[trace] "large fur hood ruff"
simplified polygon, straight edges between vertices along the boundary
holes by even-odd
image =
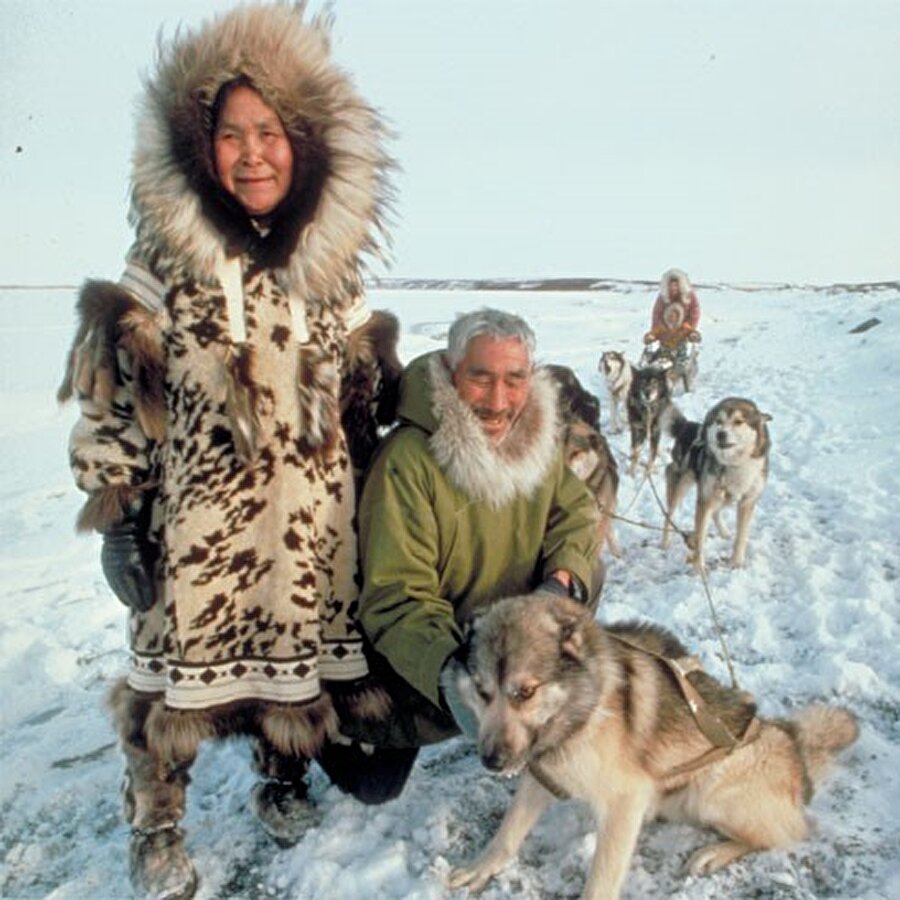
[[[679,284],[681,300],[686,303],[693,289],[688,276],[683,270],[676,268],[671,268],[662,274],[660,282],[660,294],[663,298],[665,302],[669,302],[668,285],[671,280],[676,280]]]
[[[211,213],[217,183],[211,168],[212,105],[221,86],[241,75],[249,78],[262,97],[280,116],[297,155],[299,149],[314,159],[315,186],[287,212],[286,243],[275,265],[284,289],[313,301],[330,301],[356,291],[361,253],[377,254],[391,192],[386,176],[392,165],[382,146],[386,131],[376,112],[357,95],[349,77],[330,61],[327,23],[320,18],[303,22],[305,3],[294,5],[268,4],[242,7],[216,18],[197,31],[179,31],[170,43],[160,42],[155,70],[147,81],[139,111],[132,179],[131,218],[137,234],[136,254],[148,261],[163,282],[177,267],[202,283],[215,284],[215,273],[235,237]]]
[[[469,407],[459,398],[441,354],[435,354],[429,361],[433,413],[438,423],[428,442],[438,464],[453,484],[472,498],[499,508],[518,495],[530,496],[544,480],[558,452],[558,420],[556,387],[547,373],[539,369],[534,375],[530,396],[522,412],[501,444],[495,447],[489,440]]]

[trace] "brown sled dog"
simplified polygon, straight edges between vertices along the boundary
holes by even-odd
[[[560,418],[563,426],[561,434],[565,459],[570,468],[587,486],[595,498],[600,514],[599,527],[601,546],[607,545],[612,555],[619,556],[621,552],[615,537],[611,516],[615,513],[619,480],[618,468],[607,441],[600,431],[600,401],[584,388],[572,369],[559,365],[546,365],[546,369],[558,385]]]
[[[619,480],[618,467],[608,443],[602,434],[578,419],[563,427],[563,443],[565,460],[569,467],[586,485],[594,496],[600,513],[599,526],[601,549],[605,545],[613,556],[618,557],[622,554],[615,535],[612,518],[616,511]]]
[[[472,709],[479,723],[478,746],[484,766],[506,776],[523,771],[521,783],[496,835],[475,862],[450,873],[450,886],[479,890],[512,859],[539,816],[558,796],[586,800],[603,826],[582,897],[588,900],[614,900],[619,896],[643,821],[655,815],[714,828],[726,838],[695,851],[686,867],[694,875],[711,873],[751,852],[787,846],[806,837],[808,828],[803,808],[836,752],[852,743],[859,734],[854,716],[841,708],[814,704],[786,720],[757,718],[750,695],[724,687],[704,672],[675,637],[660,627],[630,623],[601,627],[583,607],[565,598],[536,594],[499,601],[474,620],[467,641],[444,673],[446,688]],[[686,697],[700,710],[695,719]]]

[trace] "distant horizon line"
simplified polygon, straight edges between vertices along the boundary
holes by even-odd
[[[601,292],[613,290],[616,285],[633,285],[653,289],[659,286],[659,279],[573,276],[503,277],[434,277],[374,276],[365,280],[366,286],[371,289],[405,290],[496,291],[504,290],[577,292]],[[734,281],[693,281],[693,286],[702,290],[733,290],[751,292],[763,290],[837,290],[869,292],[880,290],[900,289],[900,280],[888,281],[842,281],[826,283],[784,281],[760,281],[743,279]],[[56,283],[30,284],[0,284],[0,291],[79,290],[80,284]]]

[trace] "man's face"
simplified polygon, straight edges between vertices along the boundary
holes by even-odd
[[[667,288],[668,298],[671,302],[679,299],[681,294],[681,288],[678,279],[673,278],[668,281]]]
[[[452,372],[452,380],[458,395],[476,416],[489,440],[496,445],[504,439],[528,400],[532,381],[532,367],[526,346],[519,340],[512,338],[495,338],[481,334],[470,341],[464,357]]]

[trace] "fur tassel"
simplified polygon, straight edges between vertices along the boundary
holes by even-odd
[[[367,321],[348,335],[346,368],[350,372],[357,368],[377,365],[381,373],[383,386],[390,386],[396,391],[403,369],[397,353],[397,345],[399,337],[399,321],[393,313],[385,310],[374,310]]]
[[[273,704],[264,711],[261,723],[262,733],[278,752],[288,756],[300,756],[311,758],[316,756],[327,738],[334,737],[338,732],[338,718],[328,694],[321,694],[318,698],[303,704]]]
[[[388,720],[394,710],[393,702],[387,690],[370,677],[349,684],[338,682],[329,682],[328,689],[341,722],[363,720],[381,722]]]
[[[57,400],[62,403],[76,395],[90,398],[107,407],[111,401],[114,387],[119,379],[116,351],[120,319],[129,311],[139,307],[129,292],[113,281],[87,280],[81,289],[76,309],[79,319],[79,325],[68,355],[65,375],[57,393]]]
[[[252,376],[254,354],[252,348],[246,344],[238,344],[228,348],[225,363],[226,391],[226,411],[230,420],[236,453],[243,462],[248,463],[254,460],[259,449],[261,432],[258,401],[258,392]]]
[[[399,323],[394,315],[384,310],[373,311],[369,320],[348,335],[346,363],[341,386],[341,420],[354,468],[358,473],[366,470],[379,440],[379,426],[387,426],[395,420],[402,369],[396,350],[399,333]]]
[[[149,438],[158,442],[165,437],[165,404],[164,391],[165,363],[161,331],[156,315],[136,301],[129,291],[116,282],[89,280],[83,285],[77,306],[80,323],[68,355],[65,375],[57,393],[57,400],[62,403],[74,397],[88,398],[104,409],[110,408],[117,385],[123,382],[118,363],[118,352],[120,348],[127,354],[132,365],[136,409],[140,425]]]
[[[156,758],[169,765],[176,766],[189,764],[195,757],[202,741],[216,736],[215,724],[211,713],[206,710],[192,710],[170,709],[159,703],[151,709],[147,719],[146,732],[148,749]]]
[[[76,532],[103,532],[138,510],[146,486],[112,485],[91,493],[76,518]]]
[[[132,309],[124,314],[120,323],[121,338],[119,343],[131,360],[136,412],[143,431],[152,440],[159,442],[164,440],[166,432],[166,406],[164,390],[165,376],[165,355],[162,342],[162,334],[155,316],[142,309]]]
[[[329,450],[333,445],[337,432],[339,419],[338,398],[338,373],[333,358],[324,354],[301,349],[300,374],[298,385],[302,437],[307,448]]]

